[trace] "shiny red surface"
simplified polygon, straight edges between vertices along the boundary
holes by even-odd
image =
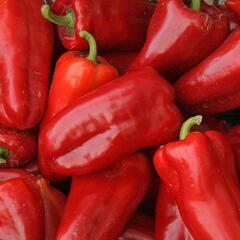
[[[174,97],[172,89],[168,82],[156,73],[151,67],[138,71],[129,73],[109,83],[78,99],[71,105],[59,113],[42,128],[39,139],[39,160],[53,171],[59,174],[73,176],[77,176],[105,168],[115,162],[119,159],[146,147],[165,143],[176,138],[182,121],[182,115],[174,104]]]
[[[71,189],[70,193],[68,197],[63,217],[60,224],[56,240],[70,240],[74,239],[83,240],[89,239],[94,240],[103,240],[116,239],[124,229],[124,227],[130,219],[137,207],[140,203],[147,191],[151,182],[152,174],[151,166],[147,159],[141,154],[135,154],[117,163],[109,168],[95,173],[73,178]]]
[[[0,22],[1,27],[0,38],[0,73],[1,77],[0,86],[0,124],[13,128],[24,129],[32,128],[38,124],[42,116],[47,96],[47,92],[53,43],[53,30],[51,24],[44,20],[39,10],[42,4],[41,0],[30,1],[24,0],[19,1],[13,0],[1,1]]]

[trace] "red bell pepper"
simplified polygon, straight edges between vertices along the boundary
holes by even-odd
[[[83,50],[88,48],[87,42],[83,39],[79,37],[79,32],[83,30],[88,31],[95,36],[100,50],[119,49],[137,49],[143,45],[149,21],[156,5],[146,0],[133,0],[129,1],[115,0],[99,0],[95,1],[83,0],[56,0],[51,7],[45,4],[42,8],[42,13],[45,18],[59,26],[58,28],[59,36],[65,48],[73,50]]]
[[[117,70],[112,66],[107,63],[103,58],[97,56],[97,46],[94,37],[89,33],[83,30],[80,34],[89,42],[90,48],[89,55],[85,58],[83,58],[83,53],[77,52],[75,51],[64,53],[59,59],[56,66],[50,91],[46,110],[45,115],[42,121],[41,126],[47,123],[59,112],[65,108],[81,96],[106,83],[112,80],[118,76]],[[47,178],[53,181],[57,181],[62,178],[51,171],[48,167],[47,161],[45,159],[41,159],[39,166],[43,175]]]
[[[24,170],[37,176],[41,175],[38,164],[38,160],[36,159],[35,159],[23,167],[21,168]]]
[[[161,183],[157,202],[156,215],[155,240],[169,240],[173,239],[182,240],[194,240],[186,226],[183,221],[179,211],[175,200],[171,192],[169,192],[165,184]]]
[[[207,131],[206,133],[194,132],[188,134],[191,127],[195,123],[199,124],[201,118],[197,116],[186,121],[182,128],[180,136],[181,141],[169,143],[157,152],[154,159],[155,166],[159,174],[176,200],[179,210],[184,221],[194,239],[204,240],[223,239],[233,240],[238,239],[240,231],[240,196],[239,183],[237,178],[235,160],[231,147],[224,135],[216,131]]]
[[[76,176],[96,171],[105,168],[120,159],[143,148],[160,144],[165,143],[175,138],[178,130],[182,121],[182,115],[174,104],[174,97],[172,89],[169,83],[155,72],[152,68],[148,67],[141,70],[129,73],[119,78],[104,85],[92,92],[76,100],[69,106],[60,112],[42,128],[39,138],[39,159],[43,165],[46,164],[50,170],[61,175]]]
[[[95,240],[103,240],[116,239],[124,229],[125,226],[142,200],[150,185],[152,176],[152,170],[150,162],[145,158],[143,154],[135,154],[118,162],[109,168],[95,173],[73,178],[71,189],[65,208],[63,217],[60,224],[56,240],[68,239],[69,240],[73,239],[84,240],[88,239]]]
[[[140,51],[106,51],[108,52],[103,52],[102,55],[107,61],[117,69],[120,76],[124,75],[132,62],[133,62],[139,52]]]
[[[240,93],[239,89],[240,85],[240,60],[238,57],[240,53],[240,30],[239,28],[234,31],[218,49],[204,60],[204,61],[181,77],[175,84],[176,98],[186,111],[196,113],[218,113],[234,109],[240,107]]]
[[[22,178],[13,178],[0,183],[0,204],[1,208],[0,215],[0,239],[10,239],[43,240],[45,235],[44,216],[44,207],[39,194],[33,183]]]
[[[227,18],[223,16],[222,12],[218,9],[212,6],[207,6],[206,8],[203,2],[201,3],[202,11],[196,11],[185,6],[182,0],[161,0],[158,4],[150,23],[145,44],[143,48],[131,66],[129,70],[140,69],[146,66],[153,66],[160,74],[174,81],[180,75],[199,63],[222,43],[229,34],[229,22]],[[196,10],[199,10],[200,0],[192,0]]]
[[[228,8],[234,11],[240,16],[240,4],[239,0],[227,0],[225,3]]]
[[[0,184],[4,185],[5,183],[9,183],[14,184],[11,180],[15,180],[16,187],[15,185],[13,189],[11,186],[13,192],[16,191],[16,195],[11,194],[9,200],[14,201],[19,209],[19,217],[16,213],[13,215],[9,216],[9,221],[6,221],[5,224],[6,230],[1,230],[2,226],[0,222],[0,236],[6,236],[1,234],[7,234],[8,229],[12,229],[11,235],[16,237],[11,239],[39,239],[51,240],[55,237],[59,222],[63,213],[64,206],[65,202],[65,196],[61,192],[54,188],[49,185],[48,181],[42,178],[37,178],[33,175],[27,172],[20,169],[2,169],[0,172]],[[27,227],[25,235],[20,235],[24,233],[18,232],[17,226],[15,226],[10,219],[11,218],[18,220],[22,224],[25,229]],[[2,193],[4,197],[0,197],[4,201],[8,201],[8,199],[5,200],[4,193]],[[34,237],[40,230],[41,232],[40,236]],[[36,232],[32,234],[32,237],[30,238],[31,234],[31,230]],[[22,203],[24,198],[26,203]],[[21,210],[21,204],[23,204],[23,208]],[[35,211],[37,213],[31,212],[28,211]],[[31,224],[33,224],[33,226],[31,229]],[[6,239],[10,239],[9,234],[9,238],[3,238]],[[33,196],[28,199],[32,194]],[[15,223],[19,226],[18,222]],[[29,217],[29,223],[27,220]],[[36,226],[39,225],[39,228]],[[33,222],[31,223],[31,219]],[[7,212],[7,205],[6,210]]]
[[[53,43],[53,30],[51,24],[43,19],[39,10],[43,0],[36,0],[32,1],[24,0],[19,1],[13,0],[1,1],[1,12],[0,17],[1,33],[0,50],[1,68],[0,73],[1,77],[0,92],[0,124],[9,127],[20,129],[22,130],[32,128],[38,124],[43,114],[47,93],[48,84]]]
[[[14,129],[10,129],[2,126],[0,126],[0,168],[8,168],[21,167],[31,161],[36,156],[37,152],[37,136],[35,131],[22,131]]]

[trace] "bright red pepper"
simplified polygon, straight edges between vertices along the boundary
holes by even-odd
[[[233,32],[219,48],[201,63],[181,77],[175,84],[176,98],[186,111],[196,113],[218,113],[234,109],[240,107],[240,93],[239,89],[240,85],[240,61],[239,57],[240,51],[240,27]]]
[[[121,233],[146,193],[150,185],[152,176],[152,170],[150,162],[145,158],[143,154],[135,154],[118,162],[109,168],[95,173],[73,178],[71,189],[65,208],[63,217],[60,224],[56,240],[65,239],[69,240],[73,239],[84,240],[88,239],[95,240],[103,240],[116,239]]]
[[[238,0],[227,0],[225,3],[228,8],[234,11],[240,16],[240,1]]]
[[[182,115],[174,104],[174,95],[171,87],[169,83],[155,72],[152,68],[148,67],[141,70],[129,73],[119,78],[104,85],[92,92],[78,99],[72,104],[59,113],[42,128],[39,139],[39,158],[44,164],[48,164],[49,169],[54,172],[59,174],[71,176],[77,176],[102,169],[112,164],[122,158],[143,148],[156,145],[167,142],[175,138],[178,130],[182,121]]]
[[[25,201],[30,203],[23,205],[22,213],[19,209],[20,214],[19,217],[16,213],[12,215],[13,219],[19,219],[18,221],[22,224],[24,228],[29,228],[24,236],[14,230],[15,225],[11,222],[6,222],[6,229],[12,228],[12,237],[15,233],[15,238],[10,238],[13,239],[40,239],[51,240],[55,237],[58,226],[60,220],[62,215],[65,202],[65,196],[61,192],[54,188],[49,185],[48,181],[42,178],[37,178],[33,175],[27,172],[20,169],[2,169],[0,172],[0,185],[13,180],[17,180],[15,184],[16,184],[16,188],[20,188],[16,192],[17,196],[13,196],[17,206],[21,207],[22,201],[24,194],[29,194],[25,196]],[[31,194],[35,196],[34,202],[31,202],[32,197],[28,198]],[[39,234],[39,231],[41,231],[39,238],[34,238],[35,234]],[[31,228],[34,233],[35,230],[37,232],[32,234],[32,238],[28,237],[28,235],[31,236]],[[7,201],[3,195],[2,201]],[[28,211],[34,211],[37,209],[35,216],[33,212]],[[28,186],[29,190],[27,193],[25,192]],[[18,182],[22,182],[19,187]],[[30,221],[29,223],[27,220],[28,216]],[[32,223],[31,222],[31,218],[34,218]],[[20,189],[23,184],[24,188]],[[20,194],[22,190],[22,195],[19,197]],[[29,227],[33,224],[33,228]],[[38,230],[37,225],[40,225]],[[0,233],[1,231],[1,224],[0,226]],[[34,229],[37,228],[38,232]],[[1,237],[6,235],[0,235]],[[11,239],[9,238],[5,238],[3,239]],[[5,233],[8,237],[7,232]]]
[[[103,58],[97,56],[97,46],[94,37],[86,31],[82,31],[80,34],[89,41],[90,48],[89,55],[85,58],[83,58],[83,53],[77,52],[68,52],[63,54],[59,59],[56,66],[51,87],[50,89],[46,111],[43,119],[41,125],[42,126],[50,121],[57,113],[61,111],[81,96],[106,83],[114,79],[118,76],[117,70],[112,66],[107,63]],[[41,161],[39,162],[39,166],[43,175],[47,178],[53,181],[57,181],[62,178],[62,177],[52,172],[44,158],[41,158]]]
[[[35,131],[22,131],[14,129],[10,129],[2,126],[0,126],[0,168],[8,168],[21,167],[26,164],[33,160],[37,153],[37,136]]]
[[[117,69],[120,76],[124,75],[132,62],[133,62],[139,52],[140,51],[106,51],[108,52],[103,52],[102,55],[107,61]]]
[[[191,126],[200,121],[200,117],[198,116],[187,121],[183,126],[180,136],[181,141],[169,143],[157,152],[154,159],[155,166],[159,174],[176,200],[179,210],[184,221],[194,239],[198,240],[202,239],[206,240],[223,239],[234,240],[238,239],[240,231],[240,196],[239,183],[237,178],[235,160],[231,147],[225,136],[216,131],[209,131],[205,133],[195,132],[188,134]]]
[[[0,124],[6,126],[23,130],[32,128],[38,124],[42,116],[44,109],[47,96],[47,92],[49,77],[51,59],[53,44],[53,30],[51,24],[43,19],[39,10],[43,0],[36,0],[32,1],[24,0],[19,1],[13,0],[1,1],[1,6],[0,23],[1,27],[0,44],[0,49],[1,68],[0,73],[1,77],[0,86]]]
[[[205,3],[201,2],[202,11],[196,11],[185,6],[182,0],[160,0],[149,25],[146,41],[144,47],[131,66],[129,70],[140,69],[146,66],[152,66],[161,74],[169,79],[175,80],[180,75],[199,63],[222,43],[229,34],[229,22],[227,18],[223,16],[222,12],[218,9],[212,6],[205,7]],[[192,0],[192,3],[199,3],[201,0]],[[199,5],[195,7],[199,10]]]
[[[178,207],[174,198],[171,192],[169,192],[165,184],[161,183],[157,202],[156,215],[155,239],[156,240],[169,240],[173,239],[180,240],[194,240],[189,231],[185,225],[179,212]]]
[[[22,178],[13,178],[0,183],[0,204],[1,208],[0,215],[0,239],[10,239],[43,240],[45,235],[44,216],[44,207],[40,197],[39,193],[33,183]]]
[[[56,0],[51,7],[52,11],[50,9],[49,5],[43,5],[42,12],[43,16],[54,23],[59,25],[58,30],[60,39],[66,49],[75,50],[83,50],[89,48],[85,40],[79,37],[79,32],[83,30],[89,31],[95,37],[100,50],[119,49],[138,49],[144,42],[148,24],[151,16],[155,8],[155,4],[151,3],[146,0],[133,0],[129,1],[115,0],[99,0],[95,1],[83,0],[70,0],[66,1],[62,0]]]

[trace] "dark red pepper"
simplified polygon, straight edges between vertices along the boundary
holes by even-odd
[[[71,189],[65,208],[63,217],[60,224],[56,240],[64,239],[73,240],[73,239],[84,240],[88,239],[95,240],[103,240],[116,239],[124,229],[124,227],[130,219],[146,193],[151,182],[152,174],[152,170],[150,162],[145,158],[143,154],[135,154],[118,162],[109,168],[95,173],[73,178]]]
[[[240,4],[239,0],[227,0],[225,3],[228,8],[234,11],[240,16]]]
[[[53,45],[53,30],[51,25],[41,15],[40,11],[42,0],[36,0],[32,1],[24,0],[19,1],[11,0],[1,2],[1,6],[0,23],[1,27],[0,46],[0,63],[1,67],[0,72],[1,77],[0,82],[0,124],[5,126],[23,130],[35,127],[39,123],[43,113],[47,96],[51,58]]]
[[[201,120],[199,115],[185,122],[181,131],[180,136],[181,141],[169,143],[157,152],[154,159],[156,169],[175,199],[184,222],[195,240],[203,240],[224,239],[233,240],[238,239],[240,230],[240,192],[239,183],[237,178],[235,161],[231,146],[223,134],[216,131],[207,131],[206,133],[194,132],[188,134],[190,129],[193,124],[199,124]]]
[[[161,74],[166,77],[174,80],[182,74],[200,62],[221,44],[229,34],[229,22],[227,18],[223,16],[222,12],[213,6],[206,6],[202,1],[201,5],[203,9],[200,11],[196,11],[187,7],[182,0],[161,0],[158,4],[150,23],[145,44],[142,50],[139,54],[130,68],[130,70],[139,69],[143,68],[145,66],[152,66]],[[199,10],[199,0],[193,0],[192,3],[198,3],[195,9]]]
[[[102,169],[112,164],[122,158],[143,148],[158,145],[169,141],[175,139],[182,120],[181,114],[174,104],[174,95],[171,87],[167,81],[160,76],[152,68],[148,67],[141,70],[129,73],[104,85],[92,92],[80,98],[59,113],[42,128],[39,139],[39,160],[44,162],[53,172],[64,175],[73,176],[77,176]]]
[[[22,131],[15,129],[11,129],[1,126],[0,127],[0,168],[8,168],[21,167],[33,160],[37,153],[37,134],[35,130],[27,131]]]
[[[181,77],[175,84],[176,98],[186,111],[194,113],[216,113],[223,112],[237,108],[240,106],[240,77],[239,79],[240,71],[240,61],[239,57],[240,51],[240,27],[233,32],[219,48],[202,62],[194,68]]]
[[[91,33],[96,39],[100,50],[119,49],[137,49],[143,45],[149,21],[155,8],[156,5],[146,0],[133,0],[129,1],[115,0],[100,0],[96,1],[82,0],[70,0],[66,1],[62,0],[56,0],[51,7],[52,12],[49,5],[43,5],[42,9],[42,13],[45,18],[54,23],[59,25],[58,30],[60,38],[65,48],[71,50],[83,50],[88,48],[87,42],[78,35],[80,31],[85,30]]]

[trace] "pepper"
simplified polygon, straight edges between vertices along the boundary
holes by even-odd
[[[189,231],[184,223],[179,211],[175,200],[171,192],[169,191],[164,183],[161,183],[161,185],[159,191],[157,202],[156,213],[156,222],[155,239],[158,240],[168,240],[172,239],[183,240],[194,240]]]
[[[37,135],[35,130],[27,131],[21,131],[16,129],[12,129],[1,126],[0,127],[0,168],[8,168],[21,167],[25,165],[31,161],[36,156],[37,152]]]
[[[233,240],[238,239],[240,230],[240,198],[239,183],[237,178],[235,161],[231,146],[223,134],[216,131],[208,131],[204,133],[196,132],[189,133],[191,126],[195,124],[200,124],[201,120],[201,116],[197,116],[188,120],[184,123],[180,133],[180,141],[169,143],[157,152],[154,158],[154,164],[159,174],[169,190],[173,194],[184,222],[192,235],[194,239],[208,240],[219,239],[226,239]]]
[[[51,58],[53,46],[53,30],[50,23],[43,19],[39,10],[42,4],[41,0],[30,1],[26,0],[19,1],[11,0],[1,2],[1,13],[0,17],[1,33],[0,50],[1,67],[0,74],[1,78],[0,85],[0,96],[1,100],[0,105],[0,124],[9,127],[23,130],[35,127],[39,122],[43,114],[47,93],[49,77]]]
[[[115,50],[111,51],[103,52],[102,55],[107,61],[117,69],[120,76],[124,75],[132,62],[133,62],[139,52],[140,51],[120,51]]]
[[[239,77],[240,71],[240,61],[238,57],[240,53],[240,30],[239,28],[234,31],[218,49],[204,60],[204,61],[188,72],[179,79],[174,86],[177,100],[186,111],[193,113],[218,113],[228,111],[240,107],[240,93],[239,89],[240,85],[240,81]]]
[[[65,239],[71,240],[72,239],[84,240],[88,239],[95,240],[103,240],[116,239],[124,229],[125,226],[142,200],[150,185],[152,176],[152,169],[150,163],[143,154],[137,153],[122,160],[110,167],[101,171],[79,177],[73,177],[70,193],[68,197],[63,217],[60,224],[56,240]]]
[[[213,6],[207,6],[199,0],[191,0],[193,9],[186,7],[182,0],[160,0],[150,22],[145,43],[141,51],[129,69],[130,70],[140,69],[146,66],[152,66],[162,75],[171,80],[177,79],[180,75],[199,63],[218,47],[225,39],[229,34],[229,22],[227,18],[223,16],[222,11]],[[202,10],[198,11],[201,6]]]
[[[225,3],[227,7],[235,12],[240,16],[240,2],[237,0],[227,0]]]
[[[52,83],[49,94],[47,106],[45,114],[43,119],[41,123],[41,128],[52,119],[57,113],[61,111],[81,96],[106,83],[114,79],[118,76],[117,70],[112,66],[106,62],[103,58],[97,56],[97,47],[96,42],[93,36],[89,32],[83,31],[79,34],[89,42],[90,49],[89,54],[86,58],[83,58],[83,53],[78,52],[74,51],[64,53],[59,59],[56,65]],[[48,164],[44,159],[40,159],[39,166],[44,177],[56,182],[60,179],[63,178],[57,174],[55,174],[48,168]]]
[[[8,184],[6,188],[4,188],[9,195],[9,199],[2,192],[1,200],[3,205],[5,201],[6,207],[6,211],[13,215],[8,214],[8,221],[4,222],[6,229],[2,229],[3,226],[0,222],[0,235],[4,239],[8,239],[12,237],[11,239],[40,239],[51,240],[55,237],[59,222],[63,213],[65,201],[65,196],[58,190],[50,186],[47,180],[40,177],[38,178],[31,174],[20,169],[2,169],[0,172],[0,185]],[[8,208],[11,206],[11,202],[13,202],[19,215],[18,215]],[[26,233],[21,232],[21,229],[18,229],[19,221],[26,231]],[[11,219],[16,219],[16,224],[14,225]],[[10,235],[7,235],[10,228]],[[9,194],[7,191],[9,186]],[[6,204],[7,200],[10,204]]]
[[[50,21],[58,25],[58,30],[59,36],[65,48],[71,50],[84,50],[88,48],[87,42],[83,39],[79,37],[79,32],[85,30],[94,35],[98,44],[99,50],[120,49],[138,49],[143,45],[149,21],[155,8],[156,5],[146,0],[133,0],[129,1],[115,0],[99,0],[95,1],[81,0],[70,0],[66,1],[62,0],[56,0],[51,7],[47,4],[43,5],[41,10],[44,17]]]
[[[182,121],[182,115],[174,104],[174,94],[170,85],[167,81],[160,76],[150,66],[144,69],[128,73],[123,76],[108,83],[80,98],[60,112],[42,128],[39,138],[39,160],[44,164],[48,164],[48,168],[55,173],[62,175],[75,176],[93,172],[104,168],[112,164],[122,158],[141,149],[167,142],[174,139]]]

